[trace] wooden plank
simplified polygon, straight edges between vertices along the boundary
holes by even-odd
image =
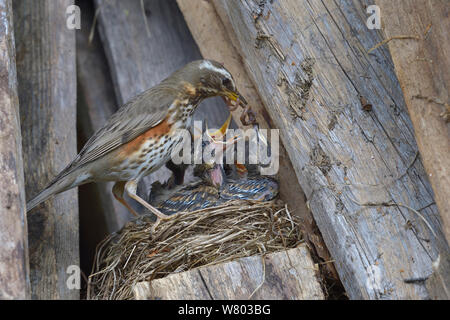
[[[167,299],[236,300],[240,299],[263,300],[323,300],[324,296],[317,277],[311,257],[307,248],[303,245],[296,248],[270,254],[264,257],[260,256],[252,256],[221,264],[209,266],[185,272],[170,275],[161,279],[138,283],[135,287],[135,296],[137,300],[154,299]]]
[[[194,270],[171,275],[170,275],[160,280],[156,280],[149,282],[140,282],[135,285],[134,290],[135,299],[140,300],[212,300],[198,270]]]
[[[23,144],[24,168],[27,198],[31,198],[39,191],[62,169],[73,159],[77,152],[76,133],[76,77],[75,54],[75,32],[66,28],[66,8],[74,2],[70,0],[50,1],[13,0],[17,71]],[[66,272],[69,265],[79,265],[78,205],[76,189],[63,193],[49,200],[28,214],[31,293],[31,299],[79,299],[79,290],[68,288],[66,283],[70,275]]]
[[[81,18],[81,22],[82,28],[76,32],[77,52],[77,73],[80,101],[79,100],[78,118],[81,129],[86,139],[92,136],[94,132],[101,128],[112,114],[118,109],[111,77],[108,65],[98,33],[96,29],[92,42],[89,44],[89,36],[92,24],[94,20],[94,13],[95,9],[93,3],[89,0],[84,0],[77,3],[82,13]],[[117,231],[128,221],[132,219],[131,213],[121,204],[115,200],[111,191],[114,183],[110,182],[108,183],[97,183],[89,185],[87,192],[98,194],[98,206],[101,211],[98,213],[99,217],[105,225],[108,234]],[[92,219],[92,212],[87,212],[89,219]]]
[[[246,71],[241,57],[234,45],[238,45],[237,40],[233,37],[233,33],[228,33],[229,27],[224,24],[216,11],[213,3],[209,1],[176,0],[189,28],[202,54],[206,58],[222,62],[233,75],[237,86],[251,106],[256,116],[258,123],[262,129],[275,128],[273,122]],[[304,193],[299,184],[296,176],[292,174],[294,170],[291,162],[282,143],[280,143],[279,154],[279,171],[277,176],[280,190],[280,196],[284,202],[288,204],[289,208],[295,208],[293,213],[301,219],[301,228],[302,232],[315,250],[322,262],[332,260],[320,234],[317,229],[311,213],[307,208]],[[328,276],[338,279],[333,263],[326,263],[324,267]],[[242,109],[233,112],[233,117],[238,125],[243,128],[239,119]]]
[[[0,299],[29,299],[30,294],[27,225],[22,154],[21,135],[19,117],[19,104],[17,92],[17,83],[15,59],[15,50],[11,0],[0,0],[0,66],[0,107],[0,186]]]
[[[450,7],[448,1],[439,0],[430,2],[410,0],[394,4],[390,1],[376,1],[381,10],[383,30],[387,39],[403,36],[417,37],[414,39],[393,39],[387,43],[395,66],[396,73],[403,91],[404,98],[412,121],[417,142],[424,165],[434,191],[436,203],[440,213],[447,241],[450,241],[450,203],[448,199],[450,192],[450,133],[448,124],[450,117],[450,74],[444,70],[450,70],[450,58],[447,53],[450,49],[450,38],[448,30],[450,29]],[[440,286],[447,287],[446,293],[439,298],[450,299],[450,279],[448,270],[436,268],[443,271]],[[449,248],[444,244],[441,249],[440,261],[448,267]]]
[[[122,104],[141,92],[157,84],[176,70],[193,60],[200,59],[201,55],[194,41],[174,0],[164,0],[144,1],[144,10],[140,0],[125,1],[113,0],[95,0],[99,13],[99,29],[111,71],[118,103]],[[206,118],[210,127],[218,127],[224,122],[228,115],[228,110],[221,98],[212,98],[201,104],[195,114],[193,119],[201,119]],[[164,182],[169,178],[171,173],[167,168],[163,167],[142,180],[146,183],[139,185],[138,193],[147,196],[151,183],[157,180]]]
[[[425,299],[429,297],[423,284],[404,283],[403,279],[425,277],[431,274],[431,264],[438,254],[437,245],[443,238],[439,217],[430,186],[417,152],[412,125],[407,115],[401,92],[388,54],[378,53],[367,55],[368,45],[382,41],[378,32],[372,32],[365,27],[366,15],[363,1],[263,1],[257,2],[249,0],[234,2],[216,0],[231,25],[247,70],[280,134],[293,165],[299,182],[306,194],[313,214],[327,246],[336,262],[337,270],[350,298],[357,299]],[[418,210],[437,235],[433,235],[427,226],[417,214],[397,204],[407,205]],[[365,111],[362,104],[366,99],[373,107]]]

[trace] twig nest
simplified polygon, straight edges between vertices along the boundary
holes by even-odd
[[[217,207],[209,208],[189,213],[180,213],[170,220],[162,221],[152,233],[153,223],[149,216],[143,216],[125,226],[120,232],[112,234],[98,245],[93,271],[89,278],[88,289],[88,299],[133,299],[133,286],[140,281],[148,281],[166,276],[170,273],[187,271],[194,268],[216,264],[247,256],[262,254],[293,248],[302,242],[298,219],[290,214],[286,205],[279,200],[264,202],[255,202],[244,200],[236,200]]]

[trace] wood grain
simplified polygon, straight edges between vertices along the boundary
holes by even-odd
[[[47,0],[38,1],[18,0],[13,2],[18,88],[20,107],[20,120],[22,132],[25,182],[27,199],[32,197],[49,183],[51,179],[71,161],[76,154],[77,149],[76,136],[76,75],[75,52],[75,31],[66,28],[66,8],[74,2],[70,0],[53,1]],[[67,288],[66,281],[70,275],[65,272],[70,265],[79,265],[79,246],[77,190],[73,189],[52,198],[28,214],[31,295],[31,299],[79,299],[79,290]]]
[[[135,287],[135,296],[137,300],[153,299],[220,300],[268,300],[323,300],[324,296],[318,280],[310,254],[305,245],[299,247],[280,252],[272,253],[264,257],[260,256],[252,256],[221,264],[201,268],[185,272],[173,274],[158,280],[138,283]]]
[[[412,127],[388,51],[383,48],[369,55],[367,51],[382,40],[380,32],[366,29],[365,1],[254,1],[248,0],[237,2],[217,0],[230,22],[248,73],[275,124],[278,128],[300,184],[307,195],[311,210],[332,256],[336,261],[337,270],[350,298],[357,299],[428,299],[429,295],[423,284],[404,283],[403,279],[425,277],[431,274],[431,264],[438,254],[437,245],[444,238],[432,190],[419,157]],[[404,204],[419,211],[436,233],[436,237],[413,211],[395,204]],[[362,108],[361,96],[373,106],[370,112]]]
[[[0,134],[0,255],[0,299],[29,299],[30,294],[28,250],[27,221],[26,216],[21,134],[20,130],[19,111],[15,57],[14,30],[12,16],[12,5],[11,0],[0,0]]]
[[[418,146],[425,168],[434,191],[436,203],[440,213],[447,241],[450,241],[450,204],[449,200],[450,190],[450,98],[449,94],[450,84],[450,58],[448,54],[450,50],[450,9],[449,2],[444,0],[431,1],[427,2],[414,0],[402,1],[398,3],[380,0],[375,2],[381,7],[382,24],[386,39],[394,38],[398,36],[412,36],[418,39],[392,39],[387,45],[392,56],[396,73],[403,91],[403,95],[412,121]],[[441,298],[450,299],[450,278],[448,270],[442,269],[447,275],[441,279],[441,286],[447,287],[446,292]],[[441,245],[441,260],[447,268],[450,253],[446,245]]]

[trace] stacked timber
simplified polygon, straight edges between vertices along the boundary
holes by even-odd
[[[80,187],[80,205],[77,190],[73,189],[51,198],[27,214],[25,199],[30,199],[73,159],[79,147],[122,105],[139,93],[157,84],[174,71],[192,60],[208,58],[224,63],[234,76],[239,89],[250,103],[261,129],[280,129],[280,197],[301,223],[302,234],[307,243],[277,252],[220,260],[190,270],[180,267],[163,278],[143,277],[129,293],[138,299],[329,299],[327,279],[342,285],[349,299],[449,299],[449,190],[450,144],[448,125],[450,114],[448,87],[450,60],[445,54],[449,49],[450,8],[445,0],[436,0],[431,3],[409,0],[396,4],[386,0],[376,0],[382,19],[381,28],[369,29],[367,24],[369,0],[322,1],[300,0],[273,1],[103,0],[80,0],[82,27],[77,32],[67,26],[67,10],[75,0],[0,0],[1,101],[0,140],[0,299],[79,299],[80,265],[87,272],[93,260],[96,246],[105,236],[121,229],[133,217],[112,196],[110,182]],[[229,115],[223,100],[213,99],[202,103],[194,118],[206,120],[210,127],[219,127]],[[162,168],[139,184],[138,193],[146,199],[154,181],[165,182],[171,174],[167,168]],[[133,256],[134,246],[121,271],[125,269],[129,259],[151,259],[178,251],[151,250],[144,245],[142,257]],[[145,242],[150,239],[142,224],[129,223],[122,230],[140,231]],[[239,120],[241,110],[235,110],[233,127],[246,128]],[[155,268],[151,272],[165,275],[166,271]],[[143,213],[143,208],[134,202],[133,207]]]

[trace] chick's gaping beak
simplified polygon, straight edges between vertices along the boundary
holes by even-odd
[[[215,164],[213,168],[209,170],[207,174],[211,184],[215,187],[218,188],[220,188],[224,182],[225,178],[225,173],[222,166],[219,164]]]

